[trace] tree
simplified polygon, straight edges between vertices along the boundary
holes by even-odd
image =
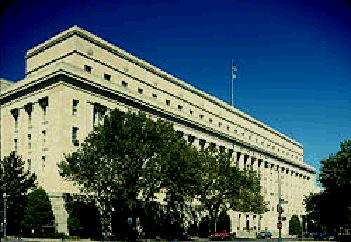
[[[211,234],[215,231],[215,222],[221,210],[226,211],[233,209],[234,211],[253,212],[260,214],[267,210],[267,206],[264,202],[261,193],[260,178],[257,173],[251,169],[247,169],[241,170],[237,167],[231,165],[232,161],[230,155],[226,152],[215,149],[205,148],[207,149],[202,149],[197,164],[199,168],[198,173],[201,178],[197,180],[197,194],[202,205],[202,209],[207,209],[209,212]]]
[[[24,216],[24,212],[27,202],[27,194],[30,190],[35,188],[37,184],[36,175],[34,174],[30,174],[29,171],[24,171],[24,161],[22,161],[21,157],[17,156],[15,152],[11,152],[9,156],[5,157],[0,163],[0,192],[1,190],[0,200],[1,222],[5,221],[4,220],[4,195],[6,192],[6,209],[7,231],[7,235],[21,235],[21,221]]]
[[[289,223],[289,234],[292,235],[300,235],[302,232],[302,226],[300,222],[299,217],[297,215],[293,215],[290,220]]]
[[[51,205],[49,198],[45,190],[40,187],[29,194],[27,207],[25,211],[25,216],[22,222],[22,226],[24,230],[26,235],[31,235],[31,231],[34,230],[34,235],[36,236],[41,235],[44,231],[43,226],[50,224],[54,221],[54,217]]]
[[[345,191],[351,190],[351,140],[346,140],[340,144],[340,150],[336,154],[332,154],[326,159],[322,160],[322,166],[318,181],[324,186],[324,191],[318,194],[311,194],[305,197],[304,202],[306,207],[306,211],[309,215],[310,219],[320,228],[324,227],[328,229],[328,233],[332,234],[340,230],[341,227],[346,229],[351,227],[351,206],[349,202],[345,197]]]
[[[223,233],[229,233],[230,231],[230,218],[226,211],[222,211],[219,216],[216,228],[216,232]]]
[[[101,210],[101,221],[103,225],[103,230],[108,229],[110,233],[112,228],[107,226],[111,218],[109,214],[112,210],[112,200],[118,202],[120,208],[123,208],[128,216],[133,217],[133,228],[136,229],[137,205],[140,202],[138,198],[141,193],[146,202],[151,201],[155,198],[155,193],[159,193],[162,187],[169,185],[165,181],[167,177],[161,168],[169,167],[174,157],[168,155],[172,153],[173,147],[178,147],[172,144],[177,143],[178,138],[171,123],[159,119],[155,122],[141,111],[137,114],[129,112],[124,114],[117,110],[110,111],[109,116],[105,116],[103,124],[95,127],[85,140],[81,149],[68,155],[65,155],[65,160],[58,165],[60,169],[60,175],[81,185],[81,192],[87,195],[91,193],[97,194],[95,203]]]

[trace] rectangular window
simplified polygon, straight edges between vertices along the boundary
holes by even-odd
[[[178,104],[178,109],[181,110],[183,109],[183,106],[179,105]]]
[[[31,172],[31,159],[28,159],[28,170],[30,174]]]
[[[122,81],[122,86],[127,87],[128,85],[128,83],[124,81]]]
[[[222,123],[220,121],[219,123],[219,127],[221,127]]]
[[[227,126],[227,131],[229,131],[229,126]]]
[[[28,124],[31,125],[32,118],[31,114],[28,114]]]
[[[168,105],[170,105],[170,100],[166,100],[166,105],[170,106]]]
[[[153,94],[151,95],[155,98],[157,98],[157,94]]]
[[[28,134],[28,149],[31,149],[31,134]]]
[[[47,142],[46,141],[46,131],[44,130],[42,131],[42,135],[43,143]]]
[[[195,137],[190,135],[188,137],[188,142],[193,143],[195,139]]]
[[[77,111],[77,107],[79,102],[78,100],[73,100],[72,113],[74,115],[76,115]]]
[[[111,79],[111,75],[107,74],[104,74],[104,79],[108,81],[112,80]]]
[[[199,116],[200,120],[201,119],[205,116],[201,114]]]
[[[92,68],[90,67],[92,66],[85,65],[84,68],[85,71],[91,73]]]
[[[212,123],[212,118],[209,118],[209,122]]]
[[[45,156],[42,156],[42,174],[46,173],[45,172]]]
[[[193,113],[193,111],[191,109],[190,112],[191,116]]]
[[[15,117],[15,129],[19,128],[18,127],[18,117]]]
[[[14,139],[14,148],[16,152],[18,148],[18,144],[17,139]]]
[[[139,88],[138,89],[138,93],[141,94],[143,93],[143,89]]]
[[[72,141],[75,146],[78,142],[78,128],[77,127],[73,127],[72,130]]]
[[[42,106],[42,110],[43,120],[47,119],[46,118],[46,106]]]

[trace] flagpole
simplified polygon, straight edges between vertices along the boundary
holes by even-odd
[[[231,60],[231,75],[232,89],[232,106],[234,106],[234,88],[233,73],[233,60]]]

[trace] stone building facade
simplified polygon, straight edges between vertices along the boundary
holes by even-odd
[[[314,190],[314,180],[315,168],[303,163],[303,146],[297,142],[237,109],[212,96],[201,91],[92,34],[78,27],[74,26],[26,52],[26,77],[15,84],[1,79],[1,159],[15,149],[26,162],[27,169],[37,174],[39,183],[49,194],[59,231],[67,232],[67,215],[62,197],[62,193],[79,193],[78,189],[71,183],[63,180],[59,175],[56,164],[63,159],[63,154],[75,151],[97,122],[111,110],[117,108],[125,112],[129,110],[144,110],[153,117],[160,117],[173,121],[176,129],[183,133],[183,137],[196,146],[213,144],[232,151],[233,162],[240,167],[251,166],[262,173],[262,185],[265,198],[269,203],[270,211],[262,215],[231,211],[232,231],[241,236],[254,236],[258,230],[269,229],[275,238],[278,234],[277,226],[278,218],[277,206],[278,202],[278,171],[281,178],[281,198],[289,202],[284,206],[283,236],[288,234],[288,222],[293,214],[301,216],[305,214],[302,198]]]

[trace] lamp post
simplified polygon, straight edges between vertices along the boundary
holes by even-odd
[[[4,237],[6,237],[6,229],[7,225],[6,218],[6,208],[7,198],[6,191],[3,195],[4,199]]]

